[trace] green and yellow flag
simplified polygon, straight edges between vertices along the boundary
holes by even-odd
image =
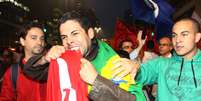
[[[113,80],[111,76],[112,76],[112,70],[111,68],[115,65],[111,62],[116,61],[114,60],[121,58],[118,55],[110,46],[103,42],[99,40],[98,41],[99,48],[98,53],[94,60],[91,61],[94,66],[99,74],[100,75],[106,78],[111,80],[115,83],[118,83],[119,87],[127,91],[136,96],[137,101],[146,101],[146,99],[143,93],[142,88],[142,84],[141,84],[134,82],[134,78],[130,78],[132,77],[129,75],[125,76],[122,80],[115,82],[117,81]],[[89,88],[90,89],[91,89],[90,85]]]

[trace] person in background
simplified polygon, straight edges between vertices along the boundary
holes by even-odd
[[[13,52],[7,48],[3,48],[1,51],[0,60],[0,90],[1,88],[2,83],[3,79],[3,76],[6,71],[10,65],[14,62],[13,56],[14,56]]]
[[[165,36],[159,39],[159,50],[160,56],[166,57],[169,58],[173,55],[172,54],[171,52],[173,48],[171,39],[169,37]]]
[[[39,23],[34,22],[30,22],[26,24],[25,24],[21,30],[19,34],[19,39],[21,44],[24,48],[24,55],[21,60],[20,58],[20,63],[15,67],[9,67],[6,71],[3,77],[1,93],[0,94],[0,101],[45,101],[46,97],[46,83],[42,81],[39,81],[33,80],[25,75],[23,72],[23,68],[25,63],[33,56],[35,56],[41,54],[42,54],[43,51],[45,46],[45,34],[44,34],[42,25]],[[14,68],[16,72],[14,73]]]
[[[123,50],[129,52],[127,53],[131,53],[132,52],[134,48],[134,44],[133,41],[132,41],[128,39],[124,40],[122,40],[119,45],[119,50]]]

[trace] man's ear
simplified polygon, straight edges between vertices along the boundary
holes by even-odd
[[[24,45],[24,40],[25,42],[24,38],[20,37],[20,42],[23,47]]]
[[[200,40],[201,38],[201,33],[199,32],[200,33],[196,33],[195,41],[197,44]]]
[[[89,28],[88,31],[88,36],[91,38],[89,39],[93,39],[95,36],[95,34],[93,28]]]

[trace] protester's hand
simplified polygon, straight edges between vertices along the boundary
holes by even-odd
[[[85,81],[87,83],[92,85],[94,82],[98,74],[97,71],[96,71],[94,66],[87,60],[83,58],[81,60],[81,66],[80,75],[83,81]]]
[[[139,62],[135,61],[132,61],[128,59],[124,58],[121,58],[117,60],[112,63],[116,66],[112,67],[113,74],[112,75],[113,79],[118,80],[122,79],[123,77],[130,73],[132,78],[134,78],[138,70],[139,66]]]
[[[138,47],[142,47],[145,43],[147,37],[144,38],[146,39],[142,39],[142,35],[143,31],[141,30],[138,32],[137,39],[139,43]]]
[[[50,62],[51,59],[56,59],[60,57],[63,52],[64,54],[65,50],[64,46],[56,45],[57,46],[53,46],[48,52],[45,56],[46,57],[44,57],[46,61]]]

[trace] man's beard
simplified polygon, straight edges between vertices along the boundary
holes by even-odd
[[[42,53],[44,49],[44,47],[42,46],[35,46],[34,48],[33,46],[32,53],[32,54],[37,55],[43,54]]]

